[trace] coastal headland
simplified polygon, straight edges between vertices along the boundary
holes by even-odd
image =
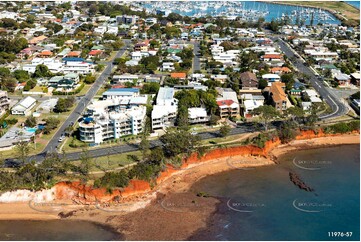
[[[200,158],[196,153],[184,160],[184,165],[180,168],[168,167],[158,178],[155,184],[138,180],[132,180],[129,186],[121,190],[108,191],[99,188],[95,189],[77,182],[60,182],[53,187],[55,201],[36,201],[0,203],[0,220],[33,220],[66,219],[85,220],[99,223],[110,226],[130,240],[144,240],[148,236],[154,239],[165,239],[169,236],[181,240],[186,238],[197,230],[206,227],[206,221],[216,210],[216,206],[219,202],[218,198],[209,197],[205,194],[195,194],[189,191],[192,185],[204,177],[218,173],[236,169],[245,169],[258,166],[275,165],[278,157],[286,153],[302,149],[311,149],[346,144],[358,144],[360,136],[358,132],[340,135],[329,135],[321,131],[315,132],[311,130],[303,131],[292,141],[283,145],[278,138],[268,141],[263,148],[248,145],[214,149],[209,151]],[[174,211],[173,204],[197,204],[193,206],[183,206],[179,212],[184,212],[187,216],[179,216],[175,219],[169,210]],[[160,227],[165,226],[173,228],[164,233],[151,227],[156,223]],[[153,220],[146,229],[143,227],[144,219]],[[177,231],[179,223],[188,225],[182,227],[182,231]],[[159,215],[155,218],[149,215],[155,212]],[[174,225],[169,226],[170,220]]]

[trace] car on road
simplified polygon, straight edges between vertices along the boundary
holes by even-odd
[[[63,135],[59,138],[58,142],[62,142],[65,138],[65,135]]]

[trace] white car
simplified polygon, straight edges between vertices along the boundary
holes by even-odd
[[[64,136],[61,136],[58,141],[58,142],[62,142],[65,138]]]

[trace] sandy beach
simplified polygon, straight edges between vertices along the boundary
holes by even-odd
[[[339,136],[323,137],[304,140],[294,140],[287,144],[280,145],[270,151],[268,158],[259,156],[236,156],[217,159],[191,165],[172,174],[162,182],[154,187],[153,191],[143,194],[129,197],[117,206],[104,207],[76,205],[67,204],[58,206],[53,210],[41,208],[37,211],[26,203],[0,203],[0,219],[22,219],[35,220],[59,218],[59,212],[70,213],[65,219],[76,219],[97,222],[110,226],[125,236],[126,240],[164,240],[168,239],[177,240],[185,240],[197,231],[206,228],[210,218],[215,211],[219,202],[218,198],[197,196],[196,191],[190,191],[190,187],[196,182],[206,176],[230,170],[269,165],[275,165],[278,157],[283,154],[297,150],[332,146],[346,144],[359,144],[360,134],[347,134]]]

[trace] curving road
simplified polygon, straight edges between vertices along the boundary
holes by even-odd
[[[344,115],[348,112],[348,108],[336,97],[324,85],[322,78],[318,78],[314,72],[311,68],[304,65],[299,56],[292,48],[281,39],[277,38],[278,42],[277,42],[280,48],[292,63],[300,72],[305,74],[309,76],[310,83],[313,87],[319,94],[326,103],[330,106],[333,111],[333,113],[318,117],[323,120],[325,119],[329,119]]]
[[[46,146],[43,151],[40,155],[44,155],[48,152],[56,151],[56,149],[59,143],[58,141],[60,137],[65,131],[66,128],[75,124],[86,107],[90,102],[100,88],[104,82],[110,75],[112,71],[113,67],[113,60],[116,58],[120,58],[125,52],[128,47],[132,41],[124,39],[125,46],[120,49],[112,60],[108,62],[104,70],[94,83],[86,94],[82,97],[73,111],[66,120]]]

